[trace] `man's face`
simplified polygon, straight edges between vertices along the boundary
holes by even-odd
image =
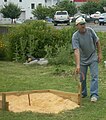
[[[77,26],[78,30],[81,32],[85,32],[86,25],[84,24],[86,23],[79,23]]]

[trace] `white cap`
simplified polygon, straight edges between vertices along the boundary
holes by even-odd
[[[82,17],[80,17],[76,19],[76,23],[74,24],[78,25],[79,23],[82,24],[86,23],[85,19]]]

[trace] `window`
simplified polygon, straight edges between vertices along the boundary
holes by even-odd
[[[31,5],[31,9],[35,9],[35,4],[33,2]]]
[[[62,12],[57,12],[57,15],[67,15],[67,12],[64,12],[60,11]]]
[[[45,0],[45,3],[47,3],[47,0]]]
[[[40,6],[42,6],[42,3],[37,4]]]
[[[19,2],[22,2],[22,0],[19,0]]]
[[[4,0],[4,2],[7,2],[7,0]]]

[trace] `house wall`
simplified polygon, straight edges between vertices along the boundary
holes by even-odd
[[[45,2],[45,6],[52,6],[56,4],[56,3],[60,1],[61,0],[45,0],[48,2]]]

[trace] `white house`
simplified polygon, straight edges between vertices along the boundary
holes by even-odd
[[[4,5],[9,3],[10,2],[15,4],[19,6],[17,7],[20,7],[22,12],[19,18],[20,20],[33,19],[34,17],[32,13],[31,13],[33,9],[35,9],[37,5],[48,6],[46,7],[51,6],[52,6],[56,4],[56,3],[62,1],[60,0],[0,0],[0,7],[1,9]],[[6,19],[5,17],[4,19],[2,14],[0,14],[0,21],[3,21],[1,20],[6,21]]]

